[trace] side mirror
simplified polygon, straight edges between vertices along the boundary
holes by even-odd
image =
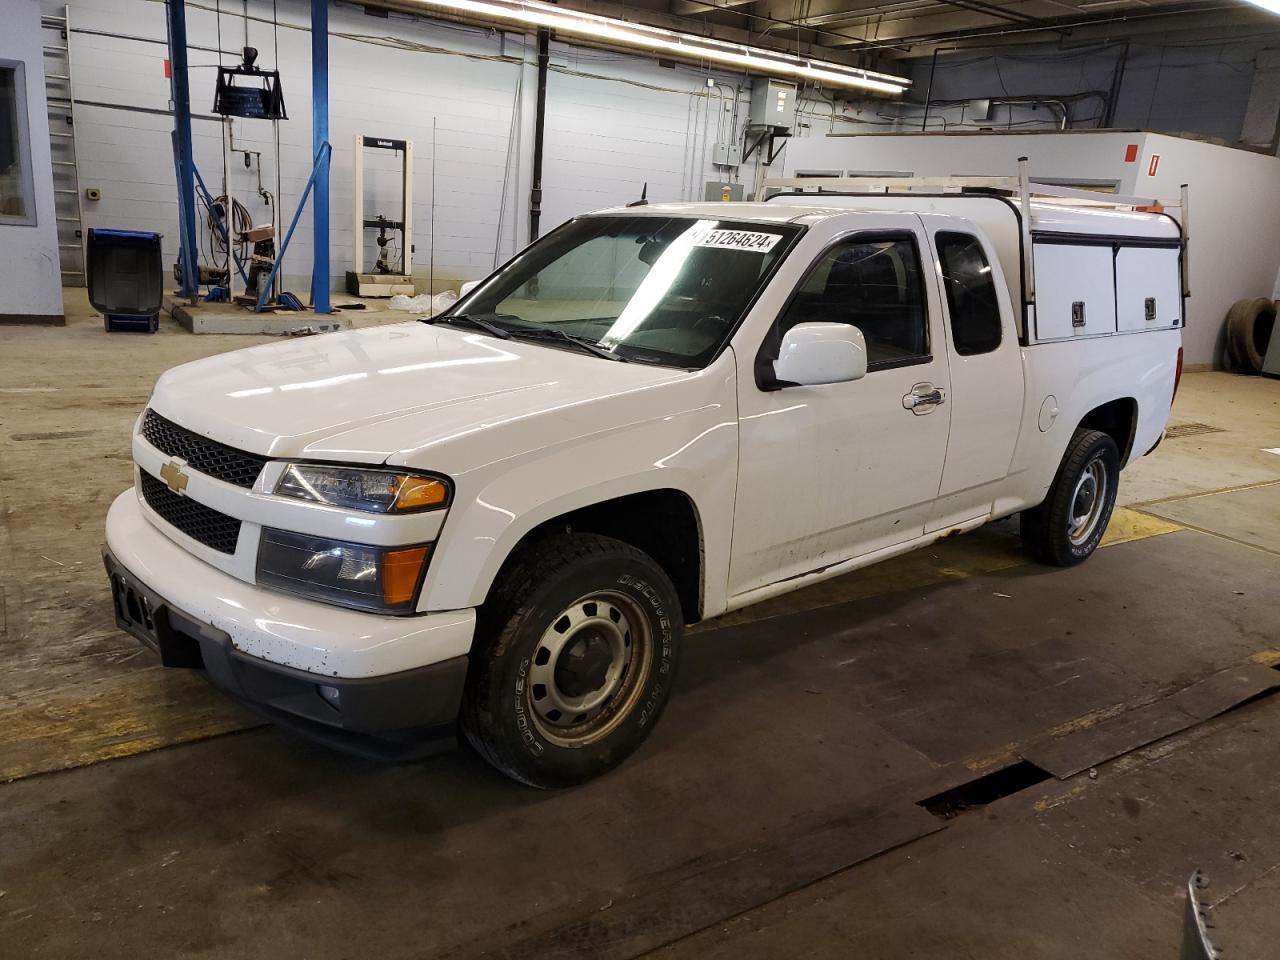
[[[774,368],[775,379],[785,385],[789,384],[809,386],[853,381],[863,378],[867,372],[867,350],[864,336],[859,328],[847,324],[816,322],[795,324],[784,336]]]
[[[461,285],[459,293],[459,299],[460,299],[466,296],[482,282],[481,280],[474,280],[465,282]]]

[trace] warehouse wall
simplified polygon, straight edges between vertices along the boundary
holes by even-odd
[[[344,5],[331,7],[332,281],[338,287],[351,259],[352,140],[358,132],[414,140],[415,273],[424,285],[432,265],[432,219],[436,284],[482,276],[522,244],[526,235],[536,79],[532,38],[393,15],[382,19]],[[547,115],[543,232],[574,214],[635,199],[646,179],[654,201],[702,195],[701,183],[715,173],[708,163],[687,164],[690,152],[702,152],[703,125],[713,131],[722,95],[708,91],[703,73],[688,67],[664,68],[649,60],[553,44]],[[176,258],[178,238],[171,146],[163,5],[148,0],[77,0],[70,5],[81,184],[101,188],[102,200],[84,207],[85,224],[163,231],[166,262]],[[280,124],[285,224],[291,216],[311,169],[309,5],[294,0],[279,0],[279,16],[288,26],[274,35],[268,22],[250,21],[249,42],[260,50],[259,66],[272,66],[277,42],[289,120]],[[189,35],[190,53],[196,163],[213,194],[222,192],[222,128],[211,113],[220,26],[211,4],[187,3]],[[392,155],[366,152],[366,215],[399,213],[398,166]],[[312,254],[309,212],[303,219],[285,257],[286,288],[306,291]],[[275,190],[269,123],[237,120],[236,145],[262,151],[266,189]],[[233,193],[248,202],[255,220],[269,220],[269,209],[257,199],[257,170],[247,171],[237,156],[229,169]],[[223,4],[221,45],[224,63],[238,62],[245,35],[239,4]],[[251,16],[270,20],[270,0],[250,0]],[[372,264],[377,250],[368,236],[365,263]]]
[[[1246,41],[1168,48],[1116,43],[1075,50],[1012,47],[996,52],[954,52],[939,56],[930,87],[931,60],[927,57],[898,64],[914,82],[904,101],[869,100],[838,104],[835,110],[817,93],[808,92],[803,102],[801,136],[843,132],[942,132],[983,129],[1008,130],[1058,128],[1064,109],[1071,129],[1101,127],[1117,72],[1121,81],[1110,126],[1210,137],[1228,143],[1270,143],[1276,116],[1262,101],[1270,99],[1280,32]],[[975,113],[976,101],[991,101],[986,113]],[[923,104],[927,91],[932,101],[926,118]]]
[[[332,283],[339,287],[351,258],[351,142],[361,132],[415,141],[415,272],[423,284],[432,272],[438,283],[479,277],[523,244],[527,231],[536,75],[531,37],[402,16],[372,17],[353,5],[331,5]],[[709,157],[717,137],[740,139],[749,89],[742,76],[711,74],[719,86],[708,89],[706,72],[688,66],[662,67],[651,59],[556,44],[549,78],[542,228],[544,232],[573,214],[635,199],[647,181],[651,200],[698,199],[704,181],[720,179]],[[84,204],[85,225],[159,230],[165,234],[166,260],[176,257],[177,235],[163,5],[153,0],[72,0],[70,7],[82,186],[102,189],[102,201]],[[995,105],[987,121],[975,121],[966,98],[1035,94],[1068,98],[1072,123],[1088,127],[1099,121],[1103,102],[1088,91],[1109,89],[1123,47],[1079,51],[1017,51],[940,57],[933,96],[959,102],[931,107],[929,128],[1056,126],[1056,110],[1046,105]],[[1115,123],[1237,138],[1244,123],[1259,42],[1171,51],[1130,48]],[[278,55],[291,119],[281,124],[282,210],[287,224],[311,168],[309,5],[301,0],[278,0],[282,30],[271,30],[271,0],[250,0],[249,42],[261,49],[260,64],[271,67]],[[238,62],[245,38],[239,3],[225,3],[219,19],[210,0],[187,0],[197,164],[214,194],[223,192],[222,124],[210,114],[219,45],[224,63]],[[804,91],[796,141],[833,132],[918,130],[922,106],[879,100],[835,102],[823,91]],[[397,162],[389,154],[367,153],[366,214],[398,212]],[[286,288],[307,289],[312,254],[309,213],[301,221],[285,260]],[[262,151],[265,187],[275,192],[274,149],[266,122],[237,121],[236,144]],[[227,170],[233,194],[249,203],[255,221],[269,220],[271,211],[256,197],[258,170],[246,171],[237,156]],[[922,100],[929,61],[901,65],[917,80],[912,96]],[[749,193],[766,173],[755,158],[739,171]],[[368,265],[376,254],[371,235],[364,238]],[[61,12],[62,3],[45,0],[48,12]]]
[[[63,308],[53,188],[50,144],[43,63],[39,0],[5,0],[5,23],[0,35],[0,59],[24,63],[31,170],[35,203],[35,223],[31,225],[0,224],[0,319],[62,322]]]

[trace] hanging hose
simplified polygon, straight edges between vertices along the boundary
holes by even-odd
[[[235,199],[228,229],[235,245],[235,256],[243,262],[248,256],[248,242],[237,238],[252,227],[252,220],[248,210],[239,200]],[[228,244],[227,239],[218,228],[217,215],[212,207],[207,213],[207,221],[211,236],[211,241],[218,258],[229,267],[228,258]],[[220,208],[226,217],[227,197],[223,195],[213,199],[214,207]]]

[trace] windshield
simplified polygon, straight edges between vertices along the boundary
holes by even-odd
[[[612,355],[613,359],[638,360],[690,368],[703,367],[716,355],[799,232],[795,226],[686,217],[612,216],[575,219],[530,248],[462,300],[440,322],[484,323],[515,337],[528,337],[551,346],[587,346]]]

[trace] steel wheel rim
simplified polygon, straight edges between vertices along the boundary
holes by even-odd
[[[1076,484],[1072,497],[1068,521],[1068,538],[1073,545],[1080,546],[1087,542],[1095,533],[1101,521],[1107,499],[1109,482],[1106,469],[1101,459],[1094,459],[1085,468]]]
[[[581,747],[607,736],[630,712],[646,682],[653,662],[653,635],[643,610],[630,597],[611,591],[597,591],[577,599],[554,617],[540,638],[529,664],[526,695],[537,730],[547,739],[562,746]]]

